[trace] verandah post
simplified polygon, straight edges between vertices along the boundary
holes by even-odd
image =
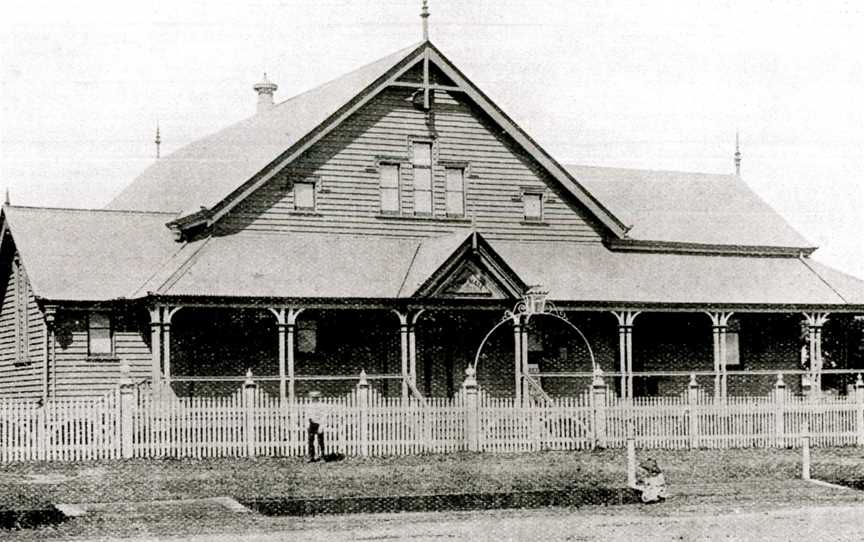
[[[369,455],[369,428],[368,419],[369,397],[369,385],[365,370],[361,370],[360,377],[357,387],[358,424],[359,444],[360,455],[365,457]]]
[[[119,387],[120,389],[119,414],[118,418],[120,427],[119,428],[121,443],[121,455],[123,459],[130,459],[134,456],[133,437],[133,413],[134,385],[130,375],[129,367],[127,363],[123,362],[120,368],[120,374]]]
[[[476,452],[480,450],[479,433],[479,407],[478,388],[474,369],[470,367],[466,369],[466,377],[463,386],[465,402],[465,437],[468,451]]]
[[[862,375],[859,373],[856,380],[855,387],[856,422],[856,444],[859,446],[864,446],[864,380],[862,380]]]
[[[695,373],[691,373],[687,391],[688,405],[688,423],[689,445],[690,449],[695,449],[699,447],[699,440],[698,409],[697,411],[698,404],[699,388]]]
[[[245,423],[244,424],[244,433],[246,448],[246,457],[254,457],[256,454],[256,441],[255,408],[254,410],[257,386],[252,377],[252,372],[250,368],[246,374],[246,379],[243,385],[243,403]]]
[[[592,383],[592,403],[594,434],[594,446],[601,448],[606,448],[607,444],[606,412],[607,392],[607,388],[603,378],[602,374],[599,370],[595,372]]]
[[[774,389],[774,398],[775,438],[776,446],[781,447],[785,447],[785,404],[787,392],[787,387],[783,379],[782,373],[778,373],[776,383]]]

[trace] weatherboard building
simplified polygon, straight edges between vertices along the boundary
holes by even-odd
[[[648,171],[562,165],[509,118],[432,43],[425,40],[295,97],[274,104],[276,85],[266,79],[256,85],[258,114],[156,160],[103,210],[3,206],[0,257],[4,298],[0,315],[0,396],[40,399],[98,395],[114,387],[127,366],[136,382],[185,395],[228,393],[238,388],[249,370],[265,391],[291,399],[314,389],[337,395],[355,385],[362,370],[375,388],[388,395],[452,396],[475,359],[479,385],[492,396],[572,395],[584,389],[599,370],[622,396],[679,394],[689,385],[691,373],[704,390],[718,395],[767,394],[782,372],[789,390],[799,394],[808,386],[843,393],[864,364],[858,315],[864,312],[864,283],[811,259],[814,249],[736,175]],[[511,311],[528,294],[556,318],[523,318]]]

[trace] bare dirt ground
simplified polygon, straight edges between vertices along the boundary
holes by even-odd
[[[811,540],[826,541],[858,541],[862,539],[861,527],[864,523],[864,504],[781,508],[738,513],[684,512],[662,515],[652,512],[646,513],[638,507],[566,509],[551,509],[531,511],[518,510],[482,512],[437,513],[325,517],[303,520],[274,532],[265,533],[257,532],[197,535],[181,537],[140,537],[133,540],[181,540],[193,542],[273,542],[285,540],[322,541],[383,541],[394,540],[427,541],[457,540],[484,541],[593,541],[597,540],[680,541],[720,540],[761,541]]]

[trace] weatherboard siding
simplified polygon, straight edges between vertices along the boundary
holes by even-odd
[[[229,213],[217,227],[224,234],[244,230],[263,232],[329,232],[422,237],[445,233],[472,224],[487,237],[493,239],[566,241],[596,243],[602,239],[589,213],[563,189],[532,159],[460,95],[436,92],[433,124],[428,125],[426,114],[411,105],[412,89],[392,88],[381,93]],[[434,139],[433,192],[433,217],[414,217],[413,173],[410,163],[410,143],[412,139]],[[400,163],[401,216],[381,215],[377,162],[383,159]],[[460,220],[446,217],[445,167],[452,164],[466,164],[466,216]],[[523,222],[522,191],[527,188],[545,190],[544,221],[540,224]],[[294,208],[293,181],[316,180],[316,210],[314,214],[297,212]]]
[[[4,292],[0,312],[0,397],[28,399],[39,399],[44,391],[44,339],[45,335],[44,318],[28,285],[27,287],[27,307],[28,337],[27,356],[23,359],[17,359],[15,343],[15,300],[18,293],[12,270],[12,262],[13,258],[9,258],[3,271]],[[30,285],[25,273],[24,284]]]
[[[142,324],[146,319],[142,320],[143,316],[133,312],[116,311],[112,313],[114,348],[114,357],[106,359],[92,358],[88,356],[88,339],[86,311],[62,310],[57,314],[55,363],[51,386],[53,395],[59,398],[82,397],[98,397],[116,388],[120,379],[120,368],[122,360],[128,363],[133,382],[140,382],[150,377],[151,356],[146,328]]]

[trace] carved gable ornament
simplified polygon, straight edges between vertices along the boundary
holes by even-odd
[[[474,262],[468,261],[461,265],[442,286],[437,294],[442,297],[476,298],[489,299],[503,299],[509,297],[495,279]]]

